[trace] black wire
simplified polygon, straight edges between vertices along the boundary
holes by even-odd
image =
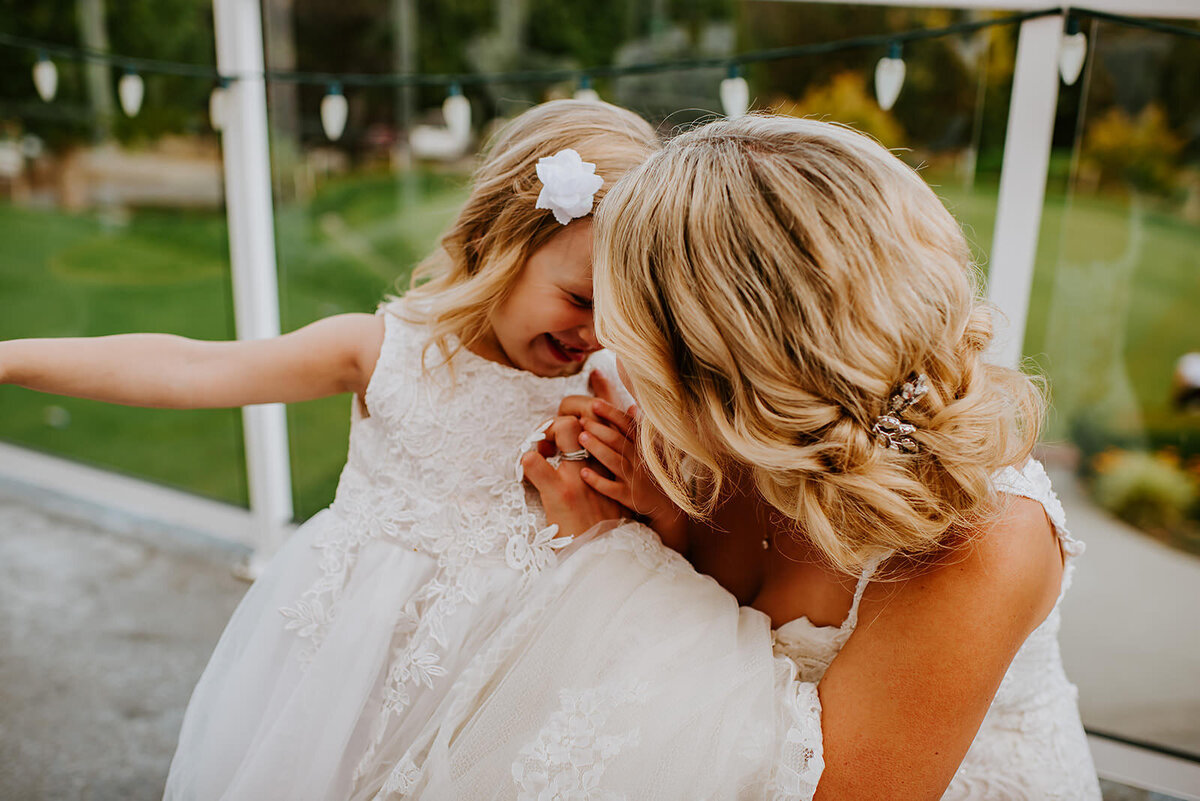
[[[454,74],[336,73],[269,70],[259,73],[222,74],[214,68],[201,65],[125,56],[89,49],[50,43],[0,32],[0,45],[44,52],[73,60],[108,63],[139,72],[162,73],[231,80],[263,77],[268,81],[320,85],[341,84],[345,86],[428,86],[479,85],[497,83],[552,83],[586,78],[612,77],[726,67],[855,49],[883,47],[893,43],[906,43],[977,31],[984,29],[1062,13],[1060,6],[997,18],[889,34],[879,34],[744,53],[733,56],[675,60],[626,65],[612,65],[583,69],[570,69],[474,74]]]
[[[0,45],[54,54],[69,60],[111,64],[130,71],[200,77],[216,80],[221,76],[215,68],[202,65],[121,55],[99,50],[61,45],[0,32]]]
[[[1200,30],[1193,29],[1171,24],[1082,8],[1067,7],[1067,12],[1076,15],[1083,15],[1129,27],[1139,28],[1195,39],[1200,39]]]
[[[866,49],[927,40],[1056,15],[1086,16],[1122,25],[1200,40],[1200,31],[1175,25],[1077,7],[1056,6],[991,19],[952,24],[938,28],[918,29],[897,33],[868,35],[838,40],[754,51],[731,56],[676,60],[626,65],[611,65],[592,68],[473,74],[328,73],[272,70],[226,75],[210,66],[120,55],[92,49],[66,46],[0,32],[0,45],[43,52],[73,60],[107,63],[132,71],[200,77],[219,82],[256,78],[283,83],[377,87],[480,85],[499,83],[553,83],[603,77],[615,77],[736,66],[855,49]]]

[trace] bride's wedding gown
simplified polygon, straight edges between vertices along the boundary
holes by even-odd
[[[533,593],[457,680],[440,711],[391,772],[378,798],[550,801],[565,799],[648,801],[712,799],[811,799],[824,766],[817,683],[856,625],[858,605],[872,572],[862,575],[848,619],[839,627],[818,627],[801,618],[772,631],[766,615],[737,605],[733,597],[666,547],[645,526],[627,523],[573,546],[557,569],[543,573]],[[973,743],[943,798],[952,799],[1099,801],[1099,788],[1076,705],[1076,690],[1063,671],[1057,640],[1060,616],[1058,603],[1014,658]],[[1068,533],[1061,507],[1040,464],[1032,460],[1021,470],[1009,468],[996,477],[998,490],[1040,501],[1054,524],[1066,561],[1061,593],[1066,591],[1082,544]]]

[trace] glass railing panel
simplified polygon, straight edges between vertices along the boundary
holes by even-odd
[[[220,143],[208,122],[209,79],[145,73],[143,104],[134,118],[122,112],[116,87],[122,71],[108,64],[55,59],[59,86],[51,102],[38,98],[31,76],[36,54],[25,49],[0,48],[0,69],[6,76],[0,98],[0,284],[0,338],[92,336],[132,332],[163,332],[205,339],[229,339],[234,333]],[[3,387],[0,391],[0,440],[243,505],[247,496],[240,414],[236,410],[174,411],[127,408]],[[206,65],[214,61],[211,2],[182,0],[138,9],[112,3],[81,25],[75,14],[19,13],[5,33],[80,48]]]

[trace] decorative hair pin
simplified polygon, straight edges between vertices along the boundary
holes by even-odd
[[[888,412],[877,417],[871,429],[879,444],[890,449],[907,453],[916,453],[920,447],[910,435],[917,430],[915,426],[904,422],[898,416],[909,408],[928,392],[927,375],[919,374],[914,380],[905,382],[897,393],[891,396],[888,407]]]
[[[603,178],[595,173],[596,164],[582,161],[581,156],[573,149],[565,148],[552,156],[540,158],[536,166],[537,175],[543,186],[536,203],[536,208],[551,210],[559,224],[566,225],[573,219],[585,216],[591,212],[595,193],[603,186]]]

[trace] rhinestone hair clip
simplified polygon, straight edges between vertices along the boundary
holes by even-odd
[[[907,453],[916,453],[919,449],[918,444],[910,435],[916,431],[916,427],[901,420],[899,416],[928,392],[927,375],[919,374],[915,379],[904,383],[898,392],[891,396],[888,411],[876,418],[871,430],[880,445],[890,449]]]

